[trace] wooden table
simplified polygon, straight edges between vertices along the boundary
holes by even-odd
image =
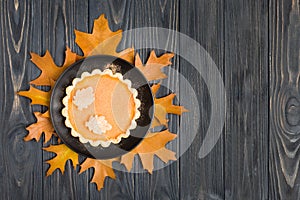
[[[299,75],[300,65],[300,0],[294,0],[165,0],[112,0],[108,2],[103,0],[93,1],[72,0],[68,1],[54,0],[23,0],[1,0],[0,9],[0,108],[0,191],[1,199],[143,199],[295,199],[299,199],[300,185],[299,173],[300,115]],[[80,53],[79,48],[75,45],[74,30],[91,31],[93,20],[103,13],[107,16],[111,28],[127,30],[140,27],[163,27],[186,34],[203,46],[213,59],[222,75],[226,91],[226,117],[223,132],[212,152],[203,159],[199,159],[198,153],[209,124],[210,109],[210,99],[205,82],[187,61],[176,55],[172,67],[188,78],[198,98],[201,118],[197,135],[187,152],[182,155],[178,161],[150,175],[148,173],[136,174],[116,171],[117,180],[107,179],[104,188],[98,193],[95,184],[90,184],[91,171],[78,175],[68,163],[64,176],[57,171],[51,177],[44,177],[48,166],[44,161],[52,157],[50,153],[42,151],[42,142],[24,142],[23,138],[26,134],[25,126],[35,121],[32,111],[45,109],[38,106],[31,108],[29,100],[19,97],[15,92],[29,88],[28,82],[39,75],[39,71],[30,60],[29,51],[43,55],[48,48],[58,64],[62,64],[66,44],[75,52]],[[171,35],[165,43],[171,44],[176,48],[178,44],[177,38]],[[123,38],[121,49],[131,43],[131,38]],[[149,53],[149,49],[140,50],[144,62]],[[171,76],[169,84],[177,84],[177,76]],[[151,38],[145,38],[144,42],[152,42]]]

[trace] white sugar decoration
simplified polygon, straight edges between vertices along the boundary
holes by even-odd
[[[106,120],[104,116],[94,115],[95,116],[91,116],[87,122],[85,124],[88,129],[92,132],[96,134],[102,134],[106,132],[107,131],[112,129],[112,127]]]
[[[73,102],[78,108],[81,111],[86,108],[93,103],[95,99],[93,89],[92,87],[88,87],[80,90],[77,90],[75,96],[73,98]]]

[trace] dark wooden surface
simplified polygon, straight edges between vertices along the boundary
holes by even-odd
[[[113,0],[109,1],[51,0],[38,1],[0,0],[0,148],[0,199],[187,199],[300,199],[299,157],[300,133],[300,96],[299,92],[300,52],[300,0],[161,0]],[[204,159],[199,159],[198,153],[209,124],[210,108],[210,98],[205,82],[187,61],[176,56],[172,67],[188,78],[199,99],[200,120],[199,129],[195,139],[188,150],[174,163],[150,175],[146,173],[136,174],[116,171],[117,180],[107,179],[104,188],[99,192],[94,184],[89,183],[92,174],[91,170],[79,175],[68,164],[64,176],[57,172],[49,177],[44,177],[48,166],[43,161],[51,158],[53,154],[42,152],[42,142],[24,142],[23,138],[26,134],[25,126],[35,121],[32,111],[42,111],[46,108],[39,106],[30,107],[29,100],[17,96],[15,92],[29,88],[28,82],[39,75],[39,71],[30,61],[29,51],[43,55],[48,48],[58,65],[63,63],[65,45],[69,45],[74,52],[81,53],[75,42],[73,30],[91,31],[93,20],[104,13],[108,19],[110,26],[113,30],[155,26],[171,29],[186,34],[201,44],[214,60],[223,78],[227,95],[225,126],[221,137],[212,151]],[[151,43],[152,39],[147,37],[140,41],[135,41],[131,38],[124,38],[119,48],[124,48],[133,43]],[[179,77],[171,74],[167,85],[178,88]],[[174,48],[178,48],[178,38],[171,35],[166,42]],[[173,116],[171,129],[175,131],[179,124],[177,118]],[[139,50],[144,61],[150,53],[149,49]],[[134,168],[141,164],[136,160]]]

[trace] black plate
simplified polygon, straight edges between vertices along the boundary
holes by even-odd
[[[116,57],[104,55],[97,56],[92,56],[77,62],[65,70],[63,74],[60,76],[55,85],[52,92],[50,106],[50,112],[53,125],[58,135],[67,146],[76,152],[85,156],[98,159],[110,159],[124,154],[136,147],[142,140],[150,127],[153,116],[153,108],[154,102],[151,89],[146,79],[140,71],[125,60]],[[141,116],[137,121],[137,128],[130,131],[130,136],[127,138],[123,138],[119,144],[111,144],[110,146],[105,148],[100,145],[97,147],[93,147],[88,143],[84,144],[80,142],[78,138],[71,135],[71,129],[65,126],[65,118],[61,112],[64,106],[62,100],[66,94],[66,87],[72,84],[72,80],[81,76],[84,71],[91,72],[95,69],[104,70],[106,65],[111,63],[121,67],[115,70],[123,75],[124,79],[128,79],[131,80],[133,88],[137,89],[138,93],[137,98],[141,101],[141,105],[139,109]]]

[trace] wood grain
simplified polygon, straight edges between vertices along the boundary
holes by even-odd
[[[211,108],[210,96],[206,84],[199,73],[191,64],[180,58],[180,73],[184,75],[193,88],[197,96],[198,102],[191,102],[188,109],[192,110],[199,106],[200,121],[194,123],[199,123],[198,132],[191,146],[187,151],[180,159],[180,191],[181,199],[224,199],[224,148],[223,144],[224,138],[221,137],[212,151],[203,159],[199,158],[198,153],[201,146],[210,122]],[[198,42],[210,55],[216,64],[221,74],[223,73],[224,67],[223,63],[224,57],[223,51],[224,47],[223,1],[211,1],[202,0],[198,1],[180,1],[180,32],[185,34]],[[185,91],[189,84],[180,83],[180,91]],[[187,120],[193,121],[195,117],[187,115],[183,117],[191,117]],[[190,130],[187,126],[185,133]],[[197,51],[195,48],[190,51]],[[214,66],[206,66],[209,68]],[[199,56],[199,62],[201,62],[200,58]]]
[[[199,199],[300,199],[299,159],[300,133],[299,107],[300,25],[300,0],[190,0],[186,1],[172,0],[109,0],[69,1],[52,0],[39,1],[1,0],[0,5],[0,127],[0,199]],[[206,84],[190,63],[178,56],[173,59],[173,64],[166,72],[170,76],[161,94],[169,92],[168,87],[178,88],[182,91],[189,86],[179,82],[179,78],[170,69],[175,69],[185,76],[195,91],[199,103],[194,102],[190,109],[199,106],[201,119],[196,137],[190,147],[179,160],[151,174],[145,173],[134,174],[115,170],[117,180],[107,179],[104,188],[99,192],[94,184],[90,183],[92,169],[80,175],[67,164],[64,176],[57,170],[51,177],[44,177],[49,166],[43,162],[54,155],[41,150],[43,146],[42,142],[24,142],[23,138],[27,132],[24,128],[35,121],[32,111],[45,111],[44,106],[31,106],[28,99],[16,95],[16,91],[29,89],[28,82],[38,76],[40,72],[30,61],[29,51],[43,55],[48,48],[58,65],[63,63],[65,46],[68,45],[75,52],[82,53],[75,43],[74,29],[91,32],[94,19],[104,12],[106,16],[112,29],[130,30],[134,28],[152,26],[168,28],[186,34],[201,44],[214,60],[224,80],[227,94],[227,111],[224,132],[214,148],[207,157],[199,160],[198,153],[208,127],[211,110],[210,96]],[[132,46],[145,46],[157,42],[155,30],[139,41],[132,37],[124,38],[120,45],[119,50]],[[178,38],[171,34],[165,42],[174,49],[179,48]],[[171,116],[171,131],[176,132],[180,124],[179,117]],[[148,56],[151,49],[138,49],[144,62]],[[173,149],[179,148],[183,144],[176,140],[168,146]],[[141,168],[140,160],[135,158],[135,169]],[[155,157],[155,166],[162,165],[161,161]],[[177,104],[183,98],[178,93]],[[157,50],[157,54],[162,54],[164,50]],[[187,115],[188,119],[193,120],[192,116]]]
[[[42,41],[43,55],[47,49],[54,58],[55,63],[60,66],[63,62],[65,57],[64,53],[67,44],[73,51],[80,53],[79,49],[75,46],[74,33],[74,28],[84,31],[88,31],[88,3],[83,1],[62,1],[58,0],[56,1],[43,1],[42,6],[42,13],[41,17],[42,25]],[[68,161],[64,175],[62,175],[60,171],[56,170],[51,176],[43,178],[44,182],[43,191],[43,199],[89,199],[89,175],[87,174],[78,175],[77,171],[75,171]],[[54,154],[46,152],[43,152],[43,161],[53,158]],[[45,173],[49,166],[45,163],[43,166],[43,177]]]
[[[110,28],[114,31],[119,29],[126,30],[131,19],[130,15],[128,10],[131,9],[131,1],[89,1],[89,31],[91,31],[93,27],[93,21],[97,18],[103,13],[107,19],[109,23]],[[105,181],[105,188],[99,192],[94,184],[90,186],[89,190],[91,199],[134,199],[134,177],[130,174],[122,171],[114,170],[117,178],[116,181],[108,177]],[[119,45],[118,49],[121,50],[125,49],[125,45]],[[123,37],[123,41],[125,40]]]
[[[41,38],[39,28],[31,23],[37,22],[33,18],[32,9],[39,9],[39,5],[34,6],[26,1],[1,1],[0,8],[1,39],[0,37],[1,63],[0,73],[1,79],[1,97],[0,102],[1,106],[0,123],[1,128],[0,145],[0,152],[1,162],[0,166],[1,178],[1,199],[37,199],[42,198],[42,179],[41,175],[42,167],[41,163],[42,159],[42,155],[40,149],[41,145],[36,143],[32,144],[24,143],[23,138],[26,134],[25,125],[34,121],[31,108],[29,105],[29,101],[16,95],[17,90],[28,88],[27,83],[30,79],[32,74],[31,69],[27,67],[28,63],[28,48],[35,48],[31,44],[32,37]],[[37,152],[35,155],[30,152]],[[36,44],[40,44],[39,39]]]
[[[89,13],[89,29],[92,30],[93,20],[97,18],[102,13],[98,10],[103,10],[112,30],[116,31],[117,29],[128,30],[139,27],[158,26],[175,29],[177,26],[178,7],[176,2],[166,1],[152,1],[151,3],[148,1],[124,1],[110,2],[100,1],[96,2],[90,2]],[[176,174],[178,173],[177,166],[176,164],[171,168],[167,168],[158,172],[151,176],[147,173],[143,174],[130,174],[115,170],[118,179],[114,180],[108,179],[106,182],[107,189],[100,192],[96,191],[93,185],[90,189],[91,198],[119,199],[123,198],[128,199],[144,199],[161,198],[165,196],[165,198],[178,198],[178,183]],[[134,46],[139,46],[150,40],[145,38],[141,41],[137,41],[133,38],[124,38],[118,48],[120,50]],[[143,49],[137,51],[141,53],[141,57],[145,60],[149,54],[149,50]],[[137,158],[135,161],[135,167],[140,169],[141,165]],[[169,84],[176,84],[176,77],[170,79]],[[175,44],[175,38],[171,38],[167,41]],[[152,12],[140,12],[140,10],[148,10]],[[160,163],[157,159],[154,163]],[[155,19],[152,23],[151,19]]]
[[[225,199],[268,199],[268,95],[268,1],[264,0],[259,1],[243,0],[238,1],[226,1],[225,6],[225,85],[227,92],[227,112],[225,134]]]
[[[299,91],[300,47],[300,2],[297,0],[291,0],[285,1],[277,0],[269,6],[270,18],[270,53],[271,57],[270,70],[270,153],[270,170],[270,182],[269,186],[270,194],[270,198],[275,199],[300,199],[299,193],[300,191],[299,184],[299,161],[300,155],[299,151],[300,143],[299,103],[300,98]]]
[[[147,173],[139,173],[134,175],[135,179],[135,199],[179,199],[179,166],[177,162],[173,162],[173,163],[156,171],[151,175]],[[132,13],[132,20],[130,28],[153,27],[161,27],[178,31],[179,29],[179,1],[158,0],[152,1],[142,0],[144,1],[134,1],[130,13]],[[140,46],[146,48],[138,50],[144,63],[145,63],[150,53],[150,49],[146,49],[147,46],[157,44],[159,40],[155,31],[154,31],[144,36],[142,40],[137,40],[131,37],[131,41],[134,41],[134,46]],[[164,84],[165,90],[160,91],[159,96],[170,92],[168,88],[178,88],[178,77],[173,74],[167,68],[165,71],[169,78]],[[176,38],[172,35],[169,35],[164,45],[169,46],[176,49],[178,45],[178,38]],[[170,120],[173,125],[168,128],[175,133],[178,131],[178,118],[171,116]],[[180,67],[176,56],[172,61],[173,63],[170,68],[177,70]],[[160,160],[155,157],[154,160],[154,165],[157,170],[157,166],[164,166]],[[176,149],[178,145],[175,140],[169,144],[169,149]],[[141,167],[140,161],[136,156],[135,161],[135,167],[140,169]],[[157,49],[156,52],[159,56],[166,51]]]

